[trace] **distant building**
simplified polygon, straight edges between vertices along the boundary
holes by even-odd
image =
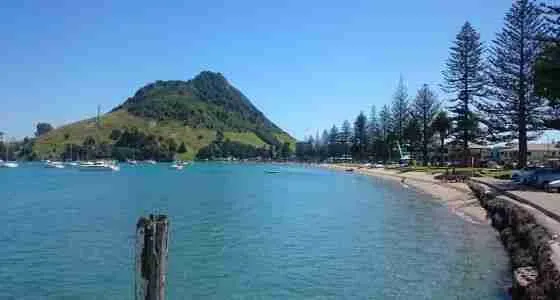
[[[468,144],[470,153],[469,160],[474,159],[475,166],[482,162],[486,162],[492,159],[492,147],[485,145],[477,144],[469,142]],[[444,153],[444,160],[451,162],[462,162],[464,159],[463,146],[462,141],[454,140],[449,142],[445,145],[445,149],[447,153]]]
[[[560,160],[560,144],[554,144],[550,143],[544,144],[539,144],[529,143],[527,153],[527,161],[530,163],[544,163],[552,161],[556,161]],[[494,156],[495,160],[507,163],[517,162],[519,148],[517,143],[511,143],[504,146],[495,147],[494,152]]]
[[[343,156],[335,157],[331,157],[327,158],[327,162],[332,163],[345,163],[352,162],[353,159],[352,158],[350,155],[341,155]]]

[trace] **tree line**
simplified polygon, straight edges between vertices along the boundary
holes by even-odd
[[[172,138],[166,138],[151,134],[147,134],[134,127],[122,130],[118,129],[113,129],[109,137],[112,141],[108,141],[104,140],[100,141],[91,136],[86,137],[81,144],[76,144],[68,143],[64,145],[64,150],[60,155],[60,160],[80,160],[103,159],[109,158],[124,161],[128,159],[143,160],[170,161],[175,159],[176,154],[181,154],[187,152],[188,150],[184,142],[178,143]],[[70,136],[66,135],[64,139],[68,140]]]
[[[52,124],[40,122],[36,126],[35,137],[25,137],[19,141],[8,141],[8,139],[3,132],[0,132],[0,159],[7,161],[18,160],[38,160],[38,155],[33,150],[33,148],[36,138],[53,130]]]
[[[319,134],[307,137],[304,143],[300,143],[296,153],[299,160],[324,160],[328,158],[347,157],[359,161],[382,161],[395,160],[401,157],[402,151],[414,154],[424,164],[443,160],[444,144],[446,140],[453,140],[462,147],[463,164],[470,160],[470,145],[507,141],[518,141],[519,147],[517,160],[519,168],[527,165],[527,142],[537,137],[544,129],[560,129],[560,7],[536,3],[531,0],[516,0],[505,14],[503,27],[488,46],[482,41],[480,35],[470,22],[465,22],[452,44],[442,75],[443,83],[439,88],[451,98],[444,100],[438,98],[434,87],[424,85],[410,98],[402,77],[399,82],[390,104],[382,106],[378,112],[373,105],[368,118],[362,111],[351,125],[346,119],[339,128],[335,125]]]
[[[285,142],[279,146],[272,144],[265,146],[259,147],[230,140],[226,138],[225,139],[222,131],[217,131],[216,138],[208,145],[199,150],[196,156],[197,159],[207,159],[211,160],[229,158],[246,159],[255,158],[279,160],[285,160],[290,159],[292,155],[292,151],[289,143]]]
[[[184,142],[179,143],[174,139],[145,133],[134,127],[122,129],[113,129],[109,136],[109,140],[96,138],[88,135],[81,143],[71,143],[69,133],[64,134],[65,143],[60,146],[64,147],[61,152],[54,147],[46,158],[67,161],[101,159],[113,159],[124,161],[129,159],[144,160],[170,161],[175,159],[176,155],[185,153],[189,150]],[[281,160],[289,160],[293,154],[289,143],[279,143],[274,137],[275,143],[259,147],[229,140],[224,135],[222,131],[218,129],[216,138],[213,142],[199,150],[196,155],[196,159],[223,159],[227,158],[248,159],[255,158]],[[41,122],[36,125],[35,139],[26,137],[22,140],[8,143],[3,142],[3,133],[0,132],[0,159],[7,160],[36,160],[40,157],[32,150],[36,139],[54,129],[50,124]]]

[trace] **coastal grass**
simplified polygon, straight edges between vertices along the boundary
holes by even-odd
[[[476,177],[491,177],[499,179],[511,179],[512,170],[508,170],[488,168],[481,168],[459,167],[439,167],[417,166],[411,166],[404,168],[398,169],[398,173],[417,172],[423,172],[432,175],[441,174],[446,172],[450,172],[454,171],[456,174],[473,175]]]

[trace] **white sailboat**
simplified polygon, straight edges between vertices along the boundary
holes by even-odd
[[[18,163],[14,162],[10,162],[9,159],[8,143],[5,143],[6,153],[6,161],[4,162],[0,162],[0,168],[16,168],[19,166]]]
[[[184,164],[181,162],[174,162],[170,167],[171,169],[182,170],[184,168]]]
[[[110,162],[101,161],[97,161],[95,162],[85,162],[80,164],[79,166],[80,170],[85,171],[119,171],[120,167],[114,163]]]
[[[47,161],[45,165],[46,168],[52,168],[61,169],[65,168],[65,166],[62,162],[54,161]]]
[[[79,166],[79,163],[76,161],[73,160],[73,158],[72,145],[70,142],[70,161],[65,163],[70,166],[75,167]],[[79,162],[79,153],[78,155],[78,160]]]
[[[8,162],[10,161],[2,163],[2,165],[0,165],[0,167],[5,168],[17,168],[19,166],[18,163],[14,162]]]

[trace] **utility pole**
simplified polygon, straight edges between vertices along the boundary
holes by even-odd
[[[98,103],[97,110],[96,122],[97,128],[100,128],[100,119],[101,107]]]

